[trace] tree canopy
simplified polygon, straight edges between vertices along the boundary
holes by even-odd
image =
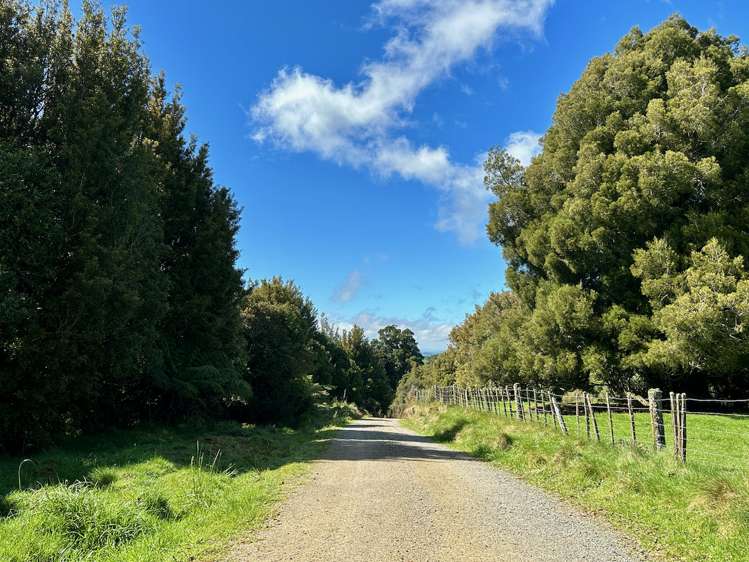
[[[229,189],[215,184],[207,146],[187,134],[180,89],[169,93],[163,74],[153,74],[136,31],[127,26],[125,9],[114,9],[109,17],[95,2],[84,1],[80,21],[74,21],[66,3],[52,0],[35,5],[19,0],[0,1],[0,380],[0,448],[22,449],[43,446],[58,437],[148,421],[171,421],[190,416],[219,418],[229,416],[274,423],[296,423],[312,402],[316,384],[338,398],[347,397],[374,412],[384,412],[410,357],[421,358],[413,341],[394,328],[395,339],[379,347],[357,328],[341,335],[323,319],[296,285],[277,278],[245,286],[235,243],[241,214]]]
[[[447,378],[463,382],[524,381],[564,388],[606,386],[621,390],[642,390],[650,385],[667,385],[698,393],[730,394],[745,390],[749,368],[749,346],[745,334],[747,300],[745,260],[749,252],[749,56],[736,37],[722,37],[712,30],[700,32],[675,15],[646,34],[636,28],[623,37],[612,52],[593,59],[569,91],[559,97],[551,126],[542,138],[542,151],[526,168],[501,148],[490,151],[485,167],[485,185],[497,198],[489,207],[488,239],[501,247],[507,264],[506,280],[510,293],[494,295],[452,333]]]

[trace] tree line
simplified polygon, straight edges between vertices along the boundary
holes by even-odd
[[[252,421],[295,423],[312,401],[316,385],[325,385],[333,395],[354,401],[373,412],[386,410],[399,377],[422,359],[412,333],[389,326],[370,342],[359,327],[339,334],[326,323],[294,284],[276,279],[247,285],[237,264],[236,238],[241,213],[230,191],[214,182],[206,145],[185,134],[185,110],[178,90],[169,93],[164,75],[153,75],[136,31],[127,26],[125,10],[116,8],[109,18],[97,4],[86,0],[80,20],[75,22],[66,4],[51,0],[35,6],[20,0],[0,0],[0,443],[0,448],[17,449],[46,445],[61,436],[150,421],[171,421],[192,416],[207,418],[235,417]]]
[[[485,165],[485,185],[497,198],[489,207],[488,238],[502,248],[506,264],[506,290],[493,294],[451,332],[449,349],[415,369],[401,382],[400,396],[414,386],[458,383],[462,385],[520,382],[548,387],[642,392],[649,387],[677,388],[695,395],[726,397],[749,395],[749,273],[745,262],[749,253],[749,52],[735,36],[722,37],[713,30],[700,32],[677,15],[645,34],[636,27],[621,39],[613,52],[593,59],[569,91],[559,97],[552,124],[542,139],[542,151],[526,169],[502,149],[491,150]]]

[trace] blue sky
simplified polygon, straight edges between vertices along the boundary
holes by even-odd
[[[443,350],[450,329],[492,291],[504,287],[504,268],[500,249],[489,245],[483,232],[488,195],[481,186],[480,157],[492,146],[503,145],[525,160],[532,155],[536,139],[549,125],[557,97],[571,86],[590,58],[612,49],[618,39],[635,24],[647,30],[676,11],[702,30],[714,26],[720,33],[749,38],[749,3],[738,1],[629,0],[625,2],[518,0],[476,0],[429,2],[425,0],[337,1],[169,1],[129,0],[129,21],[142,27],[142,39],[155,71],[164,70],[170,83],[183,85],[189,130],[211,146],[211,160],[217,182],[231,187],[244,211],[240,235],[241,265],[252,279],[281,275],[298,283],[325,315],[343,327],[358,323],[372,336],[380,326],[391,323],[412,327],[425,351]]]

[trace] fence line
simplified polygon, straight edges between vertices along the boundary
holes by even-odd
[[[416,400],[422,402],[436,401],[447,405],[483,411],[525,422],[542,424],[566,435],[572,432],[579,438],[583,437],[610,445],[647,446],[657,451],[671,451],[675,460],[683,464],[687,463],[687,450],[700,462],[709,459],[711,465],[728,470],[748,468],[749,455],[732,454],[738,446],[749,449],[749,429],[745,432],[723,427],[705,427],[704,419],[695,430],[688,430],[688,421],[698,416],[722,416],[743,423],[749,414],[688,410],[688,403],[693,403],[693,408],[704,408],[710,404],[748,407],[749,399],[714,399],[688,398],[685,393],[669,392],[666,396],[660,389],[650,389],[646,398],[629,393],[625,397],[606,394],[598,397],[582,391],[560,395],[538,387],[524,388],[517,383],[512,385],[481,387],[435,386],[414,391]],[[713,448],[721,438],[731,440],[729,451]],[[703,430],[713,435],[703,436]],[[738,466],[723,466],[731,463]],[[722,464],[714,459],[724,460]]]

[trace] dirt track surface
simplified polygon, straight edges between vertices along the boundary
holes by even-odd
[[[556,499],[506,473],[404,429],[393,419],[369,418],[354,422],[339,431],[325,454],[315,464],[310,480],[293,492],[267,527],[236,546],[225,560],[256,562],[287,561],[383,561],[522,561],[545,562],[603,561],[610,562],[644,560],[626,540],[602,523],[577,512]]]

